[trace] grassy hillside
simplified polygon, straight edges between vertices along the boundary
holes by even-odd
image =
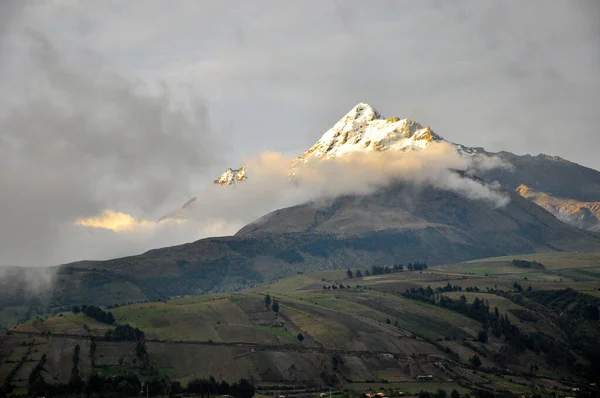
[[[590,312],[600,300],[591,295],[594,291],[590,282],[561,274],[578,270],[576,263],[588,270],[599,268],[597,255],[564,254],[554,257],[545,254],[518,258],[541,262],[545,267],[525,276],[522,268],[512,266],[512,258],[495,258],[412,271],[395,272],[349,279],[344,270],[300,274],[233,293],[186,297],[165,301],[142,302],[108,309],[119,325],[129,325],[144,332],[144,339],[136,341],[106,339],[106,332],[116,327],[84,315],[68,312],[15,326],[0,341],[0,378],[18,394],[26,391],[30,374],[44,353],[47,357],[43,378],[49,383],[68,383],[73,371],[73,353],[77,344],[80,348],[79,374],[121,375],[132,371],[141,381],[163,377],[186,384],[192,379],[213,376],[218,380],[234,381],[244,377],[252,380],[264,395],[290,388],[297,392],[349,389],[358,392],[383,389],[406,392],[442,389],[465,392],[476,389],[520,393],[555,389],[564,396],[572,386],[587,386],[592,366],[586,353],[599,337],[597,313]],[[480,313],[470,312],[479,300],[489,307],[489,321],[478,318]],[[507,321],[511,327],[496,334],[495,329]],[[147,358],[137,352],[140,344],[146,349]],[[431,381],[417,380],[420,375],[432,375]],[[479,368],[472,362],[475,355],[481,360]],[[553,359],[564,355],[569,364]],[[466,302],[464,307],[457,307],[462,295]],[[481,333],[486,330],[487,341],[482,341]],[[273,310],[273,302],[278,302],[278,313]],[[91,356],[92,341],[97,347]],[[492,272],[500,264],[501,272]]]

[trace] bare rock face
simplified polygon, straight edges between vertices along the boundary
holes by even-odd
[[[585,202],[567,198],[557,197],[547,193],[536,191],[522,183],[516,190],[521,196],[530,200],[551,213],[560,220],[575,227],[596,232],[600,232],[600,201],[594,202]]]

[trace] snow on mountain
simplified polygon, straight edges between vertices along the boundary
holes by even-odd
[[[442,137],[433,132],[429,126],[424,127],[416,121],[409,119],[385,118],[369,104],[359,103],[320,138],[310,149],[300,156],[299,160],[304,161],[312,157],[325,158],[337,158],[355,152],[384,151],[397,151],[402,152],[424,149],[433,142],[445,141]],[[479,152],[475,149],[453,144],[460,153],[467,155],[472,155]]]
[[[383,118],[379,112],[366,103],[359,103],[330,129],[306,152],[299,158],[306,161],[309,157],[330,158],[336,158],[353,152],[390,150],[395,151],[406,151],[426,148],[431,142],[444,140],[432,131],[429,126],[425,127],[411,119]]]
[[[385,118],[369,104],[359,103],[327,131],[309,150],[293,161],[288,171],[291,179],[296,174],[298,162],[303,162],[313,158],[320,158],[335,159],[351,153],[362,152],[391,151],[403,152],[421,150],[426,149],[432,142],[447,142],[440,136],[433,132],[429,126],[423,126],[412,119]],[[233,185],[240,181],[246,181],[248,177],[245,167],[243,166],[238,169],[229,168],[213,182],[225,186]],[[460,154],[467,155],[474,155],[483,151],[479,148],[471,148],[461,145],[448,142],[453,145]],[[174,214],[180,215],[182,210],[192,207],[199,201],[193,198]]]
[[[238,169],[229,168],[218,178],[213,183],[226,186],[234,184],[239,181],[243,181],[247,180],[247,176],[245,167],[243,166]]]

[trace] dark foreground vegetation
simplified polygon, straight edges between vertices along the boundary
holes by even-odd
[[[229,395],[235,398],[252,398],[255,393],[255,387],[245,378],[231,384],[225,381],[218,382],[212,375],[207,379],[194,379],[188,382],[186,386],[182,386],[180,382],[171,380],[166,377],[152,377],[142,382],[135,373],[129,372],[112,376],[93,374],[85,381],[76,375],[66,384],[55,383],[51,384],[45,382],[40,373],[44,368],[45,356],[31,373],[28,388],[28,395],[36,397],[91,396],[104,397],[134,397],[147,394],[153,396],[173,396],[179,394],[186,394],[205,397],[224,395]],[[10,394],[11,390],[7,390],[5,394]]]
[[[457,312],[482,323],[484,330],[478,335],[478,340],[486,343],[488,330],[497,337],[503,337],[511,349],[497,354],[494,359],[501,363],[506,362],[508,356],[521,353],[526,350],[544,354],[549,365],[566,364],[585,377],[596,380],[600,377],[600,347],[597,343],[600,338],[599,324],[600,298],[580,293],[572,289],[539,291],[529,290],[524,292],[520,285],[515,283],[515,292],[499,291],[488,288],[488,292],[500,295],[553,319],[565,335],[565,340],[560,340],[542,332],[525,332],[511,322],[506,314],[501,315],[497,307],[491,310],[488,302],[477,297],[469,304],[464,294],[457,300],[450,299],[442,294],[447,291],[463,291],[448,284],[446,287],[433,290],[430,286],[408,289],[403,295],[408,298],[427,302]],[[580,362],[575,354],[585,360]]]

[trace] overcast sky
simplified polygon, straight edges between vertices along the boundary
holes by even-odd
[[[106,210],[128,214],[140,220],[152,220],[183,203],[226,168],[238,166],[242,159],[270,150],[289,156],[299,155],[358,102],[368,102],[386,116],[415,119],[448,140],[493,151],[557,155],[600,170],[600,5],[599,1],[478,1],[348,1],[198,1],[194,0],[96,1],[60,0],[36,1],[0,0],[0,264],[52,264],[86,258],[105,258],[136,253],[160,245],[181,243],[214,233],[232,233],[234,224],[222,229],[218,222],[119,235],[116,231],[98,231],[72,226],[76,219],[97,216]]]

